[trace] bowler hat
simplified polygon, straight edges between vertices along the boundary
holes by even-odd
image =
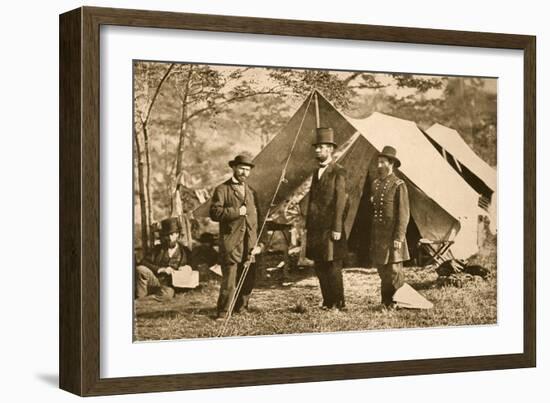
[[[234,167],[232,166],[239,165],[248,165],[246,166],[254,167],[254,165],[250,156],[245,154],[241,154],[236,156],[233,160],[229,161],[229,166]]]
[[[180,232],[181,228],[179,220],[177,217],[172,217],[163,220],[160,222],[161,226],[161,230],[160,231],[162,235],[169,235],[172,233],[176,232]]]
[[[396,155],[397,153],[395,148],[391,146],[384,146],[383,150],[382,151],[379,155],[379,156],[388,158],[389,159],[395,162],[394,163],[395,168],[398,168],[401,164],[400,160],[398,159]]]
[[[316,140],[314,144],[313,142],[313,146],[315,146],[319,144],[331,144],[335,147],[337,147],[337,145],[334,140],[334,133],[332,128],[325,127],[321,127],[316,129]]]

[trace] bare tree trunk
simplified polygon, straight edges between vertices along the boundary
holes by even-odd
[[[147,126],[145,124],[143,127],[144,148],[146,168],[145,179],[145,192],[147,203],[147,221],[150,225],[153,221],[152,207],[151,196],[151,181],[150,183],[151,170],[150,153],[149,149],[148,134]]]
[[[176,207],[178,204],[176,198],[180,197],[178,190],[179,181],[180,174],[182,170],[182,157],[184,144],[185,134],[185,128],[184,130],[186,111],[186,104],[182,101],[181,111],[178,146],[177,145],[175,164],[174,180],[175,186],[172,186],[174,190],[171,195],[171,216],[177,215],[181,215],[183,213],[181,211],[177,211]]]
[[[146,167],[144,188],[144,193],[146,201],[146,216],[148,228],[152,222],[152,211],[150,174],[151,170],[149,140],[148,125],[153,107],[163,84],[167,79],[171,72],[175,63],[171,63],[163,75],[156,88],[144,118],[141,122],[141,127],[144,140],[144,150]],[[153,241],[151,240],[149,235],[149,242]],[[149,228],[147,230],[149,234]]]
[[[186,132],[187,106],[187,102],[188,94],[192,71],[192,66],[191,66],[186,80],[184,92],[181,98],[181,112],[179,130],[179,138],[176,156],[176,166],[175,175],[176,181],[183,173],[183,156]],[[178,211],[182,228],[181,236],[183,237],[183,243],[190,249],[192,249],[191,223],[187,211]],[[181,195],[176,191],[173,196],[178,197]],[[172,206],[175,206],[175,200],[172,200]]]
[[[187,113],[187,108],[185,103],[182,103],[182,107],[180,124],[178,145],[176,155],[176,164],[175,177],[177,178],[183,170],[183,154],[185,142],[186,124],[185,120]]]
[[[162,158],[164,172],[166,173],[163,192],[166,199],[170,200],[172,199],[173,185],[174,181],[172,177],[173,177],[173,170],[171,170],[171,166],[173,165],[169,159],[165,157]],[[167,137],[165,136],[162,143],[163,151],[164,155],[167,155],[168,144]],[[163,215],[171,215],[173,208],[172,205]]]
[[[134,137],[136,149],[136,154],[138,173],[138,185],[140,208],[141,230],[141,240],[143,256],[147,254],[149,250],[150,232],[150,223],[147,214],[147,201],[145,187],[144,164],[143,155],[137,132],[136,130]]]
[[[145,255],[152,244],[150,229],[152,216],[151,205],[151,198],[150,175],[151,169],[148,132],[148,125],[152,110],[163,84],[169,76],[175,64],[171,63],[166,70],[156,87],[150,102],[144,104],[146,105],[136,105],[136,110],[140,109],[139,119],[134,122],[134,136],[136,151],[138,174],[138,182],[140,209],[141,225],[141,234],[142,248]],[[145,98],[148,99],[149,90],[148,69],[144,69],[141,79],[143,81]],[[139,134],[141,130],[143,137],[143,144],[141,144]],[[133,102],[136,103],[136,97]]]
[[[187,121],[187,103],[190,84],[193,70],[193,66],[190,65],[186,80],[184,91],[181,97],[181,103],[182,107],[181,112],[179,130],[179,136],[178,147],[176,157],[176,170],[175,174],[177,178],[182,171],[183,159],[184,142],[185,138]]]

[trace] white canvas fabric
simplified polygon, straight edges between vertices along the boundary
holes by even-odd
[[[496,191],[497,181],[497,177],[496,170],[487,163],[474,152],[462,138],[458,131],[440,124],[436,123],[424,132],[444,149],[448,152],[463,165],[465,166],[483,181],[493,192]]]
[[[436,123],[424,132],[429,136],[429,137],[463,166],[473,173],[480,180],[493,192],[488,209],[488,216],[490,220],[489,230],[495,235],[497,228],[497,171],[476,154],[464,140],[458,131],[440,124]]]
[[[453,240],[454,244],[451,249],[455,257],[460,258],[468,257],[477,252],[478,248],[477,239],[478,217],[481,211],[478,205],[479,196],[446,162],[429,142],[414,122],[375,112],[366,119],[347,119],[379,152],[386,145],[390,145],[397,149],[397,155],[401,162],[399,170],[408,180],[411,205],[411,213],[424,238],[440,240],[444,239]],[[454,219],[455,223],[450,222],[441,209]]]
[[[353,119],[345,116],[319,93],[315,92],[308,97],[286,125],[254,159],[255,167],[251,172],[248,182],[257,192],[261,211],[265,214],[269,211],[271,217],[276,217],[278,222],[291,219],[286,213],[294,209],[296,214],[307,214],[307,197],[312,174],[317,168],[312,145],[315,139],[315,127],[333,127],[337,147],[334,157],[346,170],[347,189],[350,205],[344,227],[348,235],[356,222],[359,206],[367,177],[375,168],[377,155],[385,145],[394,146],[402,163],[397,174],[405,180],[408,189],[412,216],[419,230],[421,237],[432,240],[454,241],[451,251],[455,258],[468,258],[478,251],[477,233],[479,209],[478,204],[479,196],[441,157],[419,129],[414,122],[379,113],[375,113],[364,119]],[[289,159],[283,182],[280,186],[272,207],[270,203],[281,177],[281,170],[293,149]],[[194,211],[195,216],[208,216],[209,202]],[[316,117],[316,107],[318,108],[320,122]]]
[[[467,184],[441,157],[429,142],[414,122],[375,112],[367,118],[362,120],[348,119],[379,152],[386,144],[396,148],[398,157],[401,161],[400,169],[407,177],[413,183],[449,213],[457,218],[477,214],[477,207],[478,195]]]

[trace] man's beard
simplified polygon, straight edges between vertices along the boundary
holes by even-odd
[[[243,175],[235,175],[235,178],[241,183],[245,183],[247,179],[247,177]]]
[[[385,167],[381,167],[383,168],[377,168],[378,175],[381,177],[384,177],[388,175],[389,173],[389,169]]]
[[[328,158],[328,156],[325,156],[317,155],[316,158],[320,163],[321,161],[321,163],[326,161]]]
[[[168,239],[165,239],[163,242],[164,247],[171,249],[175,247],[177,244],[177,239],[176,241],[172,241]]]

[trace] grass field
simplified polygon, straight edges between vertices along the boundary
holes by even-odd
[[[309,269],[295,270],[267,278],[261,278],[252,294],[249,311],[232,316],[224,335],[233,336],[283,334],[383,329],[433,327],[496,324],[497,315],[496,248],[493,239],[469,263],[483,265],[491,271],[491,276],[486,280],[476,277],[459,288],[438,286],[437,275],[433,269],[410,267],[405,268],[406,282],[435,304],[431,310],[404,310],[387,311],[380,307],[380,281],[375,269],[349,268],[344,270],[344,287],[348,312],[319,310],[320,292],[317,279]],[[209,280],[193,290],[177,294],[172,300],[159,302],[151,298],[136,300],[135,306],[134,337],[135,341],[178,339],[217,336],[224,322],[213,320],[220,281]]]

